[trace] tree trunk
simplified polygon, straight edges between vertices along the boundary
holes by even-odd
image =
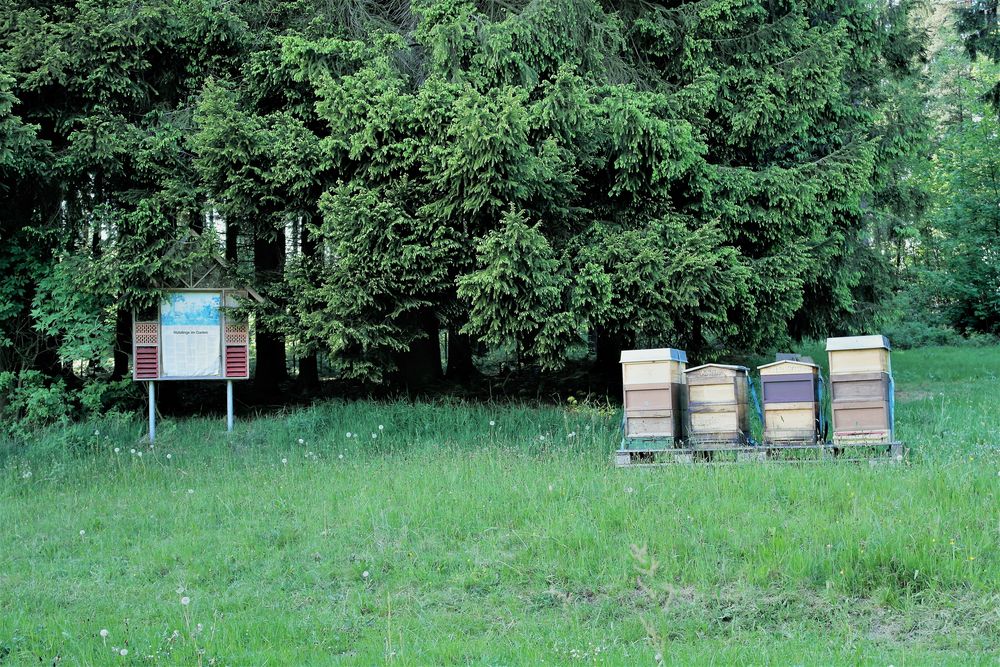
[[[620,355],[622,350],[630,346],[620,337],[601,327],[597,327],[595,333],[595,343],[596,353],[593,371],[600,384],[607,387],[609,394],[619,395],[622,387],[622,381],[620,365]]]
[[[480,375],[473,362],[473,342],[469,335],[458,332],[460,328],[456,326],[449,329],[448,333],[447,360],[447,369],[446,378],[450,382],[462,385],[468,385]]]
[[[396,357],[397,372],[394,384],[399,384],[409,393],[421,393],[443,378],[442,372],[438,320],[431,311],[422,311],[413,317],[413,325],[423,335],[410,345],[409,349]]]
[[[279,389],[279,385],[287,379],[286,356],[284,335],[269,330],[268,326],[257,318],[255,339],[257,359],[255,373],[255,385],[267,392],[274,392]],[[278,281],[281,277],[284,255],[284,230],[280,229],[266,236],[259,235],[254,241],[254,256],[256,283],[267,293],[267,285]]]
[[[115,335],[113,354],[113,370],[111,379],[115,381],[123,379],[127,375],[129,368],[129,361],[131,350],[131,314],[127,308],[119,308],[116,314]]]
[[[299,361],[298,377],[297,381],[300,389],[304,391],[316,390],[320,387],[317,352],[307,344],[311,341],[303,341],[311,351],[302,357]],[[308,262],[315,256],[316,245],[309,232],[307,227],[303,222],[299,230],[300,248],[303,258]]]
[[[227,218],[226,224],[225,245],[225,259],[231,270],[236,269],[238,260],[238,241],[239,227],[237,223]]]

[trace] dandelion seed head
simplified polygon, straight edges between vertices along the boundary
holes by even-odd
[[[489,422],[489,426],[493,427],[495,426],[495,422],[494,420],[490,420]]]
[[[384,429],[384,425],[380,424],[378,426],[378,430],[381,431],[385,430]]]
[[[166,457],[169,461],[172,457],[172,456],[169,452],[167,455],[166,453]]]
[[[137,452],[137,456],[141,458],[143,455],[143,453],[141,452]]]
[[[135,454],[136,453],[136,449],[135,448],[131,448],[130,451],[131,454]]]
[[[287,458],[282,458],[281,461],[282,465],[287,464]]]
[[[346,437],[347,438],[351,438],[351,432],[349,431],[345,433]]]
[[[126,648],[121,648],[119,652],[120,655],[123,656],[123,657],[128,655],[128,649]]]
[[[364,572],[363,570],[362,577],[365,579],[369,578],[370,574],[368,570],[365,570]]]
[[[29,470],[27,471],[26,471],[22,474],[22,478],[27,479],[31,477],[32,476],[32,472]]]
[[[181,598],[180,603],[184,606],[188,606],[190,603],[190,598],[187,596],[185,596]]]
[[[343,459],[344,458],[344,454],[342,452],[338,457],[339,459]]]
[[[99,436],[100,435],[100,431],[99,430],[95,430],[94,433],[95,436]]]
[[[81,529],[79,532],[80,537],[81,536],[84,536],[86,532],[85,530]]]
[[[188,494],[193,494],[194,492],[195,491],[191,488],[190,487],[187,491]]]
[[[304,440],[303,438],[299,438],[298,440],[298,444],[304,444]]]
[[[115,447],[113,452],[117,454],[120,453],[120,449],[119,447]]]

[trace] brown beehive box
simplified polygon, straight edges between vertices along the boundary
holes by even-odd
[[[692,444],[704,447],[746,444],[750,437],[749,412],[749,370],[743,366],[708,364],[686,370],[684,374],[688,392],[687,435]]]
[[[813,444],[818,440],[820,407],[818,396],[819,369],[815,364],[794,360],[783,360],[758,367],[761,379],[764,420],[764,441],[776,443],[800,443]]]
[[[671,446],[682,437],[682,418],[684,406],[684,371],[687,361],[686,352],[670,348],[623,351],[621,355],[623,378],[624,434],[624,447],[648,449],[652,440],[659,441],[665,446]]]
[[[861,336],[827,339],[827,349],[830,357],[831,373],[830,379],[833,426],[833,439],[835,444],[894,442],[893,411],[893,383],[889,353],[889,340],[882,336]]]

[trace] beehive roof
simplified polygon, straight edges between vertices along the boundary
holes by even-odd
[[[784,364],[788,364],[799,365],[814,368],[818,367],[816,364],[799,360],[779,360],[777,361],[758,366],[758,370],[772,367]]]
[[[827,339],[826,351],[833,351],[863,349],[873,349],[882,348],[887,350],[891,349],[889,341],[887,337],[880,335],[869,335],[867,336],[837,337]]]
[[[624,350],[621,353],[620,362],[663,361],[675,361],[687,363],[686,351],[672,348],[658,348],[656,349]]]
[[[689,369],[685,370],[685,373],[690,373],[694,371],[711,367],[737,371],[744,371],[749,372],[749,368],[744,366],[709,363],[710,364],[705,364]]]

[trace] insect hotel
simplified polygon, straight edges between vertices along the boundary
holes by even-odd
[[[688,444],[697,449],[722,449],[734,446],[744,446],[751,443],[749,405],[749,369],[743,366],[712,364],[707,364],[684,371],[688,393],[687,426]]]
[[[621,355],[624,406],[622,452],[648,452],[669,449],[675,446],[682,437],[682,417],[684,410],[684,370],[688,360],[685,351],[669,348],[622,351]]]
[[[189,380],[221,380],[227,383],[227,430],[233,430],[233,381],[249,379],[249,328],[246,319],[235,314],[240,298],[251,298],[259,302],[264,300],[252,288],[227,286],[224,263],[216,256],[204,262],[195,263],[177,283],[163,289],[158,303],[149,308],[133,312],[133,379],[147,383],[149,407],[149,439],[155,441],[155,382]],[[196,242],[197,236],[192,232],[190,239],[177,245],[172,252],[183,253],[185,244]]]
[[[826,347],[829,356],[832,416],[833,420],[833,442],[835,446],[858,444],[894,444],[894,386],[891,370],[889,341],[885,336],[874,336],[828,338]]]
[[[761,381],[764,421],[764,439],[766,443],[793,445],[815,445],[823,439],[821,412],[821,380],[818,365],[798,360],[780,360],[757,367]]]

